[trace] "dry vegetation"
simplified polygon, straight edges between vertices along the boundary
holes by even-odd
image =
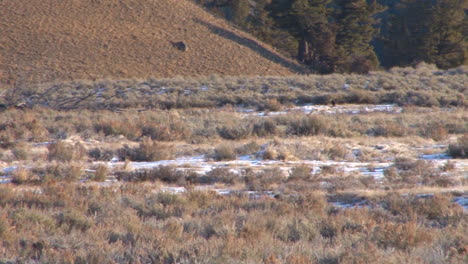
[[[440,71],[421,64],[417,69],[398,69],[361,76],[353,75],[235,78],[217,78],[80,82],[24,87],[7,91],[4,103],[14,102],[0,113],[0,263],[266,263],[324,264],[345,263],[465,263],[468,259],[468,226],[466,210],[454,201],[467,196],[466,162],[468,125],[465,94],[466,68]],[[395,103],[403,107],[401,112],[310,114],[289,109],[302,103],[330,103],[332,99],[340,106],[344,103]],[[263,114],[236,111],[241,107],[255,108]],[[422,159],[422,155],[442,155],[446,160]],[[198,163],[208,164],[210,169],[197,167]],[[12,107],[24,101],[25,107]],[[239,161],[251,160],[247,166]],[[284,114],[273,113],[284,109]]]
[[[203,76],[212,74],[235,75],[288,75],[301,70],[300,66],[276,52],[273,48],[210,14],[190,0],[107,0],[103,1],[91,0],[68,1],[44,0],[16,0],[14,1],[0,1],[0,31],[3,35],[0,39],[0,85],[12,86],[61,80],[66,81],[83,79],[118,78],[146,78],[153,75],[159,78],[180,76]],[[189,49],[181,52],[174,43],[183,41]]]
[[[372,207],[337,211],[327,204],[327,197],[318,192],[295,195],[284,195],[276,199],[265,197],[253,200],[243,195],[224,197],[208,192],[191,191],[186,194],[153,193],[152,188],[129,184],[116,189],[53,184],[45,186],[41,193],[27,191],[13,191],[9,188],[0,187],[0,218],[1,258],[4,263],[38,262],[46,263],[260,263],[465,263],[468,249],[466,237],[467,221],[462,209],[452,203],[450,195],[437,195],[426,199],[415,196],[403,197],[397,194],[373,198]]]
[[[154,78],[143,80],[136,79],[62,82],[36,85],[28,84],[20,85],[4,91],[3,103],[7,105],[44,106],[51,108],[64,110],[71,109],[106,109],[117,110],[127,108],[152,109],[197,108],[240,106],[253,107],[261,110],[276,111],[286,106],[309,103],[320,104],[328,104],[334,101],[339,104],[347,103],[362,104],[391,103],[402,105],[413,105],[427,107],[464,107],[468,105],[466,96],[467,92],[468,71],[466,66],[444,71],[423,63],[414,68],[395,68],[388,71],[371,72],[367,75],[345,75],[335,74],[323,76],[313,75],[282,77],[221,77],[214,75],[210,77],[158,79]],[[3,89],[0,85],[0,95]]]

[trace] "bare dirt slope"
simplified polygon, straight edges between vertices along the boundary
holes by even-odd
[[[208,75],[212,74],[231,75],[287,75],[301,70],[298,65],[280,55],[271,48],[220,19],[214,17],[201,8],[188,0],[0,0],[0,84],[11,85],[20,82],[48,82],[58,80],[110,78],[142,78],[150,76],[161,77]],[[184,41],[188,47],[188,51],[180,51],[174,46],[174,42]]]

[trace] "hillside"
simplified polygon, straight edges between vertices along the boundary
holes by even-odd
[[[198,76],[214,74],[227,75],[287,75],[301,70],[298,65],[280,55],[270,47],[258,41],[249,35],[236,29],[223,20],[216,18],[188,0],[5,0],[0,2],[0,84],[9,86],[18,83],[38,83],[62,80],[113,78],[131,78],[189,76]],[[174,43],[181,41],[187,44],[188,49],[184,51],[179,50]]]

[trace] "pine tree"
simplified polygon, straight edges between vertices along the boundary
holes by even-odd
[[[384,42],[385,66],[407,66],[419,62],[435,63],[438,67],[445,68],[457,66],[464,63],[466,59],[467,39],[466,29],[467,17],[464,10],[468,3],[467,0],[403,0],[397,8],[391,19],[388,35]]]
[[[249,0],[232,0],[230,6],[231,4],[232,14],[232,20],[235,24],[246,27],[247,23],[247,18],[249,15],[250,11],[250,7]]]
[[[299,40],[298,59],[302,62],[311,66],[312,69],[321,73],[329,73],[334,71],[334,61],[333,56],[335,37],[335,33],[332,26],[327,19],[330,12],[327,6],[332,0],[295,0],[291,8],[291,14],[294,18],[296,22]]]
[[[419,61],[423,61],[430,62],[429,54],[431,53],[431,37],[430,28],[432,16],[432,10],[431,0],[402,0],[390,18],[389,32],[384,42],[385,66],[406,66]]]
[[[334,17],[338,30],[336,36],[336,54],[338,58],[337,62],[339,71],[346,72],[355,72],[364,73],[377,67],[379,63],[371,43],[378,33],[378,29],[375,25],[379,22],[373,17],[384,9],[374,0],[368,2],[367,0],[338,0],[334,2],[337,5]]]
[[[462,31],[467,29],[463,27],[466,26],[467,17],[463,8],[468,6],[468,0],[438,0],[433,8],[432,21],[430,28],[431,34],[431,45],[433,45],[429,60],[441,68],[449,68],[463,64],[466,59],[467,40],[468,36]]]

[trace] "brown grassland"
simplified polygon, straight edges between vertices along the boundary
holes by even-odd
[[[82,0],[75,1],[48,0],[0,0],[0,31],[3,35],[0,39],[0,85],[8,86],[48,82],[58,80],[67,81],[81,79],[92,80],[106,78],[146,78],[153,75],[159,78],[180,76],[201,76],[213,74],[232,75],[288,75],[302,70],[301,66],[276,52],[273,48],[259,41],[231,25],[224,20],[215,17],[191,1],[185,0]],[[185,51],[178,50],[176,43],[184,42],[187,48]]]
[[[422,64],[415,68],[396,68],[386,72],[373,72],[367,75],[296,76],[282,77],[209,77],[189,78],[80,81],[18,86],[2,90],[0,121],[0,263],[263,263],[267,264],[404,263],[466,263],[468,259],[468,226],[467,209],[454,201],[468,198],[468,162],[467,67],[444,71]],[[371,107],[376,104],[391,104],[388,111],[341,113],[335,110]],[[323,107],[326,111],[309,114],[298,107],[305,104]]]

